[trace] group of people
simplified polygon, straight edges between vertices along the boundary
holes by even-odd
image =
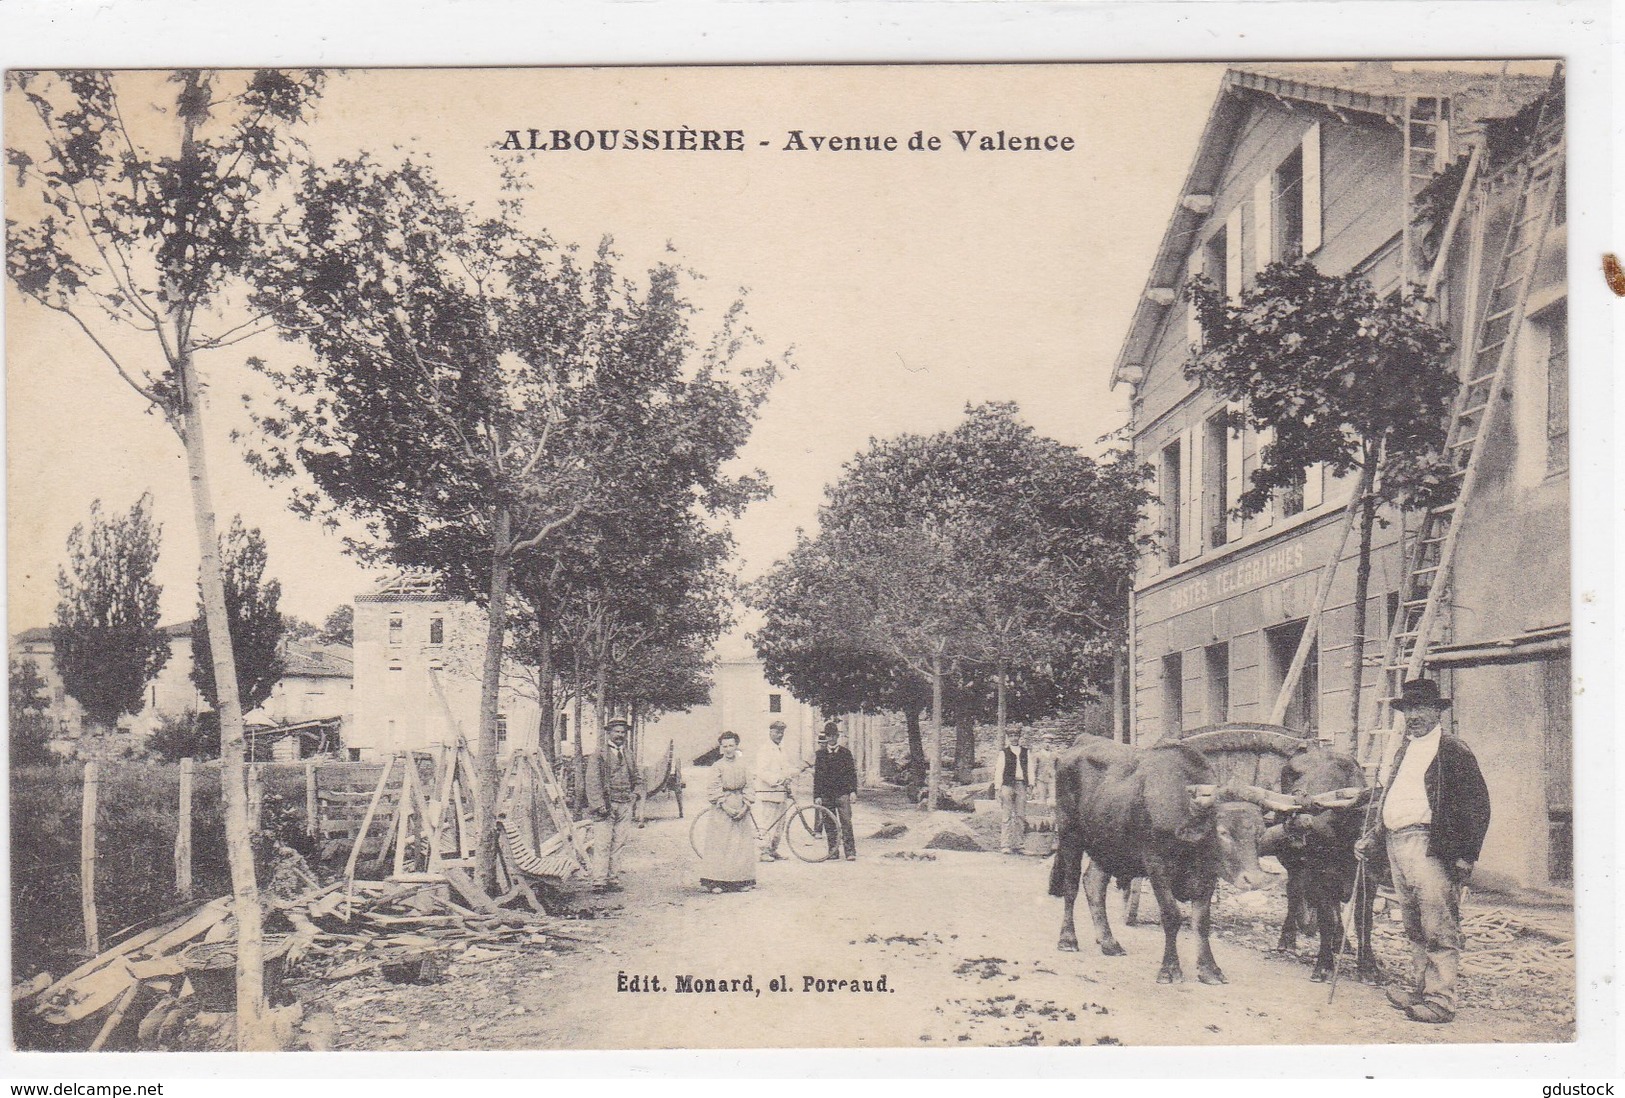
[[[1411,978],[1388,988],[1388,1002],[1415,1021],[1441,1024],[1455,1018],[1462,937],[1459,904],[1489,827],[1490,795],[1472,750],[1460,739],[1443,731],[1443,714],[1452,705],[1431,679],[1407,682],[1392,707],[1403,715],[1406,733],[1380,779],[1383,787],[1370,830],[1355,849],[1362,860],[1376,849],[1385,849],[1411,950]],[[815,759],[802,762],[783,747],[786,724],[775,720],[752,768],[744,762],[737,733],[723,732],[707,798],[717,810],[709,815],[702,846],[701,886],[713,893],[754,888],[757,862],[781,859],[782,819],[792,781],[811,768],[815,802],[832,812],[838,825],[825,830],[831,860],[857,858],[851,810],[857,789],[856,764],[834,721],[823,726]],[[605,726],[606,749],[595,757],[587,781],[588,804],[593,816],[593,884],[595,891],[619,891],[613,868],[642,789],[642,780],[626,749],[629,723],[614,719]],[[1022,853],[1028,802],[1054,803],[1058,738],[1047,733],[1038,751],[1023,746],[1021,730],[1011,729],[997,757],[991,784],[1003,811],[1002,842],[1006,853]]]
[[[990,786],[1001,807],[1001,844],[1005,854],[1024,854],[1027,829],[1027,810],[1029,802],[1053,807],[1059,739],[1053,731],[1043,734],[1040,748],[1031,751],[1024,745],[1021,729],[1011,728],[1006,731],[1003,744],[996,759]]]
[[[756,885],[756,863],[783,859],[778,848],[785,831],[780,822],[786,809],[791,783],[809,768],[813,770],[814,801],[830,811],[837,823],[825,833],[831,860],[855,860],[857,856],[851,809],[857,789],[856,764],[851,752],[840,743],[840,729],[834,721],[825,724],[819,735],[819,746],[813,760],[801,762],[784,749],[785,722],[775,720],[769,727],[769,743],[759,751],[754,768],[746,764],[740,749],[740,737],[730,730],[719,737],[720,760],[714,765],[707,800],[717,810],[708,817],[702,839],[701,887],[713,893],[746,890]]]

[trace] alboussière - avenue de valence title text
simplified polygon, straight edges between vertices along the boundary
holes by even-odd
[[[1075,137],[1069,135],[1020,133],[1004,130],[954,129],[943,135],[917,130],[910,134],[825,134],[792,129],[779,138],[751,139],[744,130],[680,128],[670,129],[594,129],[538,128],[506,130],[497,145],[500,151],[573,152],[624,151],[686,152],[743,152],[753,146],[787,152],[1072,152],[1078,147]]]

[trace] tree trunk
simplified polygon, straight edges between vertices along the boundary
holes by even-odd
[[[967,717],[961,715],[955,722],[955,784],[967,784],[971,780],[970,773],[975,764],[975,754],[976,742],[974,721]]]
[[[511,537],[511,515],[507,507],[498,505],[493,516],[493,550],[488,602],[488,623],[485,655],[481,683],[477,768],[477,778],[482,798],[476,830],[479,837],[476,865],[477,878],[487,890],[494,889],[497,851],[496,804],[499,777],[497,723],[500,681],[506,626],[506,607],[512,564],[510,553]]]
[[[998,735],[997,742],[1002,750],[1007,714],[1006,660],[1001,656],[998,660],[996,666],[996,726]]]
[[[1371,550],[1376,504],[1373,492],[1375,477],[1375,460],[1369,460],[1362,474],[1359,490],[1361,495],[1360,516],[1360,536],[1354,596],[1354,615],[1349,722],[1345,743],[1333,745],[1336,749],[1352,756],[1357,752],[1359,738],[1368,593],[1371,570]]]
[[[922,735],[920,710],[911,706],[904,712],[909,751],[908,780],[910,799],[916,801],[924,781],[926,766],[925,750]]]
[[[536,609],[540,652],[537,674],[539,711],[538,746],[550,766],[556,766],[558,741],[552,643],[552,626],[549,606],[544,593]]]
[[[239,1050],[273,1050],[278,1045],[266,1018],[263,978],[262,915],[254,865],[245,774],[245,734],[204,443],[199,381],[190,353],[182,351],[178,363],[183,392],[184,418],[181,436],[187,460],[200,558],[200,583],[218,703],[221,756],[221,787],[225,810],[225,835],[238,935],[236,980],[237,1040]]]
[[[597,647],[595,683],[595,751],[601,753],[604,749],[604,727],[608,719],[608,651],[604,636],[604,627],[601,620],[597,628]]]
[[[942,661],[940,656],[933,656],[931,664],[932,699],[933,697],[931,737],[928,759],[927,782],[927,808],[932,811],[937,810],[941,786],[942,735],[943,717],[943,684]]]
[[[573,731],[573,809],[578,817],[583,814],[586,806],[585,789],[585,768],[583,738],[582,690],[581,688],[582,670],[580,653],[577,645],[574,660],[572,685]]]

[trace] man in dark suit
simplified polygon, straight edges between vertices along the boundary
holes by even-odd
[[[855,760],[849,750],[839,744],[839,729],[834,721],[825,724],[819,738],[819,747],[815,759],[813,790],[815,802],[830,810],[839,823],[839,837],[832,828],[826,836],[831,860],[839,858],[843,843],[846,860],[856,860],[856,850],[852,819],[852,806],[857,788]]]
[[[1473,752],[1463,741],[1443,731],[1442,716],[1451,705],[1431,679],[1408,680],[1392,706],[1405,719],[1405,735],[1389,768],[1377,826],[1355,849],[1362,857],[1379,838],[1384,840],[1412,954],[1412,986],[1397,983],[1388,989],[1389,1002],[1415,1021],[1447,1024],[1457,1010],[1456,984],[1462,946],[1459,901],[1479,855],[1490,821],[1490,795]]]

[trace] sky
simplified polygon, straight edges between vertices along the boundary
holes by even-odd
[[[1038,431],[1089,451],[1127,419],[1126,390],[1109,388],[1109,372],[1222,76],[1222,65],[1080,65],[508,70],[357,70],[333,76],[306,139],[320,161],[366,151],[378,159],[427,158],[451,191],[491,211],[504,163],[525,171],[529,225],[590,250],[607,233],[635,273],[675,251],[698,274],[699,334],[742,289],[765,358],[789,350],[795,366],[776,387],[739,462],[766,471],[775,492],[735,524],[741,577],[759,576],[792,546],[797,527],[813,528],[824,487],[873,438],[951,428],[969,402],[1013,400]],[[6,285],[8,622],[12,632],[51,621],[66,537],[95,499],[121,510],[149,492],[164,533],[159,573],[165,623],[194,614],[197,542],[181,445],[69,322],[23,299]],[[372,582],[337,537],[288,511],[286,487],[259,480],[230,434],[250,428],[241,399],[265,388],[244,362],[255,354],[282,368],[304,360],[300,345],[267,337],[208,354],[200,363],[208,387],[212,489],[223,528],[235,512],[265,533],[284,611],[316,622]],[[498,152],[508,129],[679,129],[743,130],[745,151]],[[172,140],[171,120],[141,107],[158,83],[131,77],[128,102],[138,139]],[[980,137],[1004,133],[1072,138],[1071,152],[978,151]],[[894,136],[896,152],[812,150],[812,136]],[[8,145],[33,123],[14,95],[6,101]],[[115,334],[110,343],[120,355],[151,355],[142,340]],[[939,150],[908,151],[914,132],[941,139]],[[953,131],[977,131],[967,152]],[[787,148],[797,130],[806,150]]]

